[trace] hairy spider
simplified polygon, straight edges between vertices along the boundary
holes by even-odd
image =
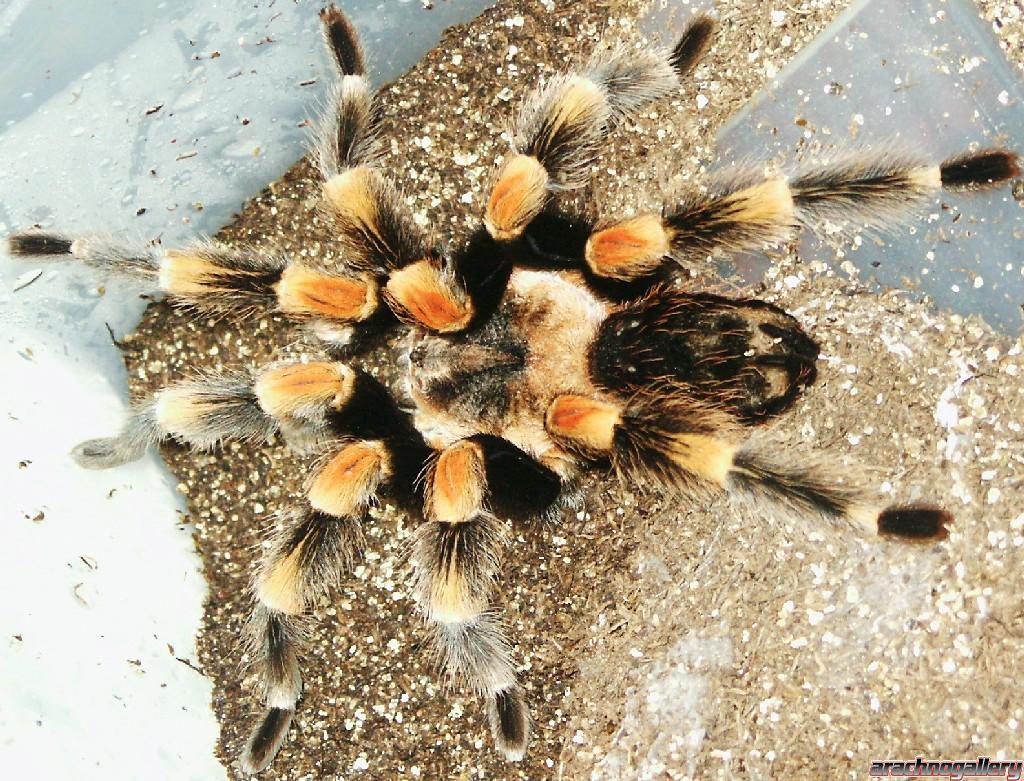
[[[322,12],[323,30],[338,76],[315,138],[326,214],[336,232],[343,260],[331,267],[205,242],[174,250],[34,230],[9,237],[13,255],[72,257],[98,268],[154,282],[171,300],[201,312],[241,316],[274,311],[301,321],[339,358],[358,349],[361,337],[400,322],[406,324],[407,390],[415,410],[407,413],[373,377],[345,362],[281,362],[252,373],[206,373],[170,386],[137,405],[119,436],[82,442],[73,455],[86,468],[107,468],[129,462],[166,437],[207,449],[229,438],[263,442],[280,435],[291,448],[322,455],[301,504],[285,512],[253,578],[252,648],[265,688],[266,711],[242,753],[242,768],[251,773],[268,767],[287,734],[302,688],[299,665],[300,617],[342,577],[359,548],[361,519],[383,491],[421,521],[411,547],[413,590],[446,676],[481,693],[497,748],[512,761],[525,755],[530,717],[491,598],[506,540],[506,521],[549,516],[570,500],[582,469],[603,465],[687,497],[721,492],[766,511],[812,517],[909,542],[943,538],[951,515],[926,504],[880,507],[856,478],[818,457],[796,460],[759,444],[748,431],[785,411],[816,377],[817,345],[788,313],[767,302],[684,290],[674,275],[680,264],[694,266],[716,251],[756,250],[829,219],[883,227],[927,203],[937,190],[991,187],[1020,174],[1015,153],[998,149],[962,154],[939,164],[870,150],[826,166],[772,177],[752,171],[681,197],[658,214],[599,220],[569,209],[560,194],[586,186],[601,139],[624,119],[674,90],[710,45],[714,24],[706,17],[694,18],[671,51],[617,51],[591,61],[581,73],[553,77],[526,100],[513,132],[513,151],[500,161],[481,226],[462,242],[440,243],[418,228],[381,164],[380,112],[365,78],[364,58],[353,27],[333,5]]]

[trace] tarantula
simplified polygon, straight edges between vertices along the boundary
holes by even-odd
[[[241,767],[252,774],[269,766],[288,732],[301,692],[299,619],[344,573],[359,548],[361,519],[383,491],[421,520],[409,552],[415,596],[445,674],[482,695],[496,746],[511,761],[524,756],[531,730],[528,709],[491,597],[506,539],[506,521],[549,516],[570,500],[582,469],[603,465],[686,497],[722,492],[766,511],[813,517],[910,542],[942,539],[952,516],[927,504],[881,507],[858,481],[817,456],[795,461],[752,440],[749,430],[785,411],[816,377],[817,344],[791,315],[767,302],[686,290],[675,277],[680,264],[693,266],[717,251],[756,250],[833,219],[881,228],[929,201],[939,189],[980,189],[1020,175],[1016,154],[997,149],[965,153],[939,164],[869,150],[828,166],[779,176],[753,172],[683,196],[659,213],[597,221],[567,206],[560,194],[586,186],[602,138],[623,120],[676,89],[710,46],[715,26],[706,15],[693,19],[671,50],[619,50],[592,60],[581,72],[553,77],[525,100],[513,130],[512,149],[497,169],[481,225],[461,243],[439,243],[417,227],[382,165],[381,112],[367,83],[364,56],[353,27],[338,7],[321,11],[324,35],[337,77],[315,139],[325,213],[337,235],[340,261],[323,265],[203,241],[182,249],[124,246],[114,240],[33,230],[8,237],[13,255],[71,257],[105,271],[135,276],[154,284],[172,300],[200,312],[241,316],[274,311],[303,322],[339,360],[356,350],[362,336],[404,322],[410,414],[373,377],[343,361],[278,363],[254,372],[205,373],[170,386],[136,405],[120,435],[81,443],[72,453],[81,466],[96,469],[125,464],[167,437],[197,448],[213,448],[227,438],[265,442],[279,435],[296,450],[322,455],[299,505],[283,513],[251,584],[255,603],[248,630],[264,687],[266,710],[242,752]]]

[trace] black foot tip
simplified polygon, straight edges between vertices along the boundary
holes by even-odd
[[[715,22],[709,15],[701,14],[690,23],[671,53],[669,60],[670,64],[680,77],[684,76],[696,66],[706,53],[710,46],[715,27]]]
[[[72,243],[70,239],[59,235],[36,232],[12,234],[7,239],[9,253],[15,256],[51,256],[71,254]]]
[[[239,759],[239,763],[243,772],[249,775],[253,775],[263,771],[271,764],[286,736],[295,710],[280,708],[269,708],[260,723],[255,729]]]
[[[529,739],[530,727],[529,715],[519,687],[513,687],[494,694],[488,706],[488,715],[496,747],[508,761],[517,762],[524,758]]]
[[[908,506],[896,506],[885,509],[878,516],[878,535],[900,539],[909,542],[929,542],[945,539],[948,535],[948,527],[953,521],[953,516],[947,511],[936,507],[912,505]]]
[[[329,47],[342,74],[363,76],[366,72],[364,57],[355,27],[344,13],[336,6],[332,4],[322,9],[320,13],[320,18]]]
[[[995,186],[1020,176],[1022,172],[1019,155],[1011,151],[999,149],[991,149],[962,154],[943,162],[941,166],[941,179],[943,187],[950,190],[981,188]]]

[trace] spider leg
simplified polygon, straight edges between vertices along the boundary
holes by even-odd
[[[267,439],[280,429],[292,444],[319,446],[355,439],[322,462],[307,485],[304,503],[284,516],[283,529],[272,539],[252,584],[256,603],[249,625],[249,636],[264,688],[266,712],[249,739],[241,758],[242,769],[251,774],[268,767],[287,733],[302,686],[297,662],[301,615],[338,580],[358,548],[361,518],[381,487],[387,487],[408,507],[418,495],[417,481],[431,451],[382,385],[365,373],[340,363],[281,363],[253,374],[223,373],[178,383],[162,390],[140,405],[119,437],[82,443],[73,453],[80,464],[94,468],[113,466],[138,457],[148,445],[169,436],[196,447],[213,447],[225,438]]]
[[[258,376],[256,393],[262,407],[281,421],[295,416],[321,424],[334,442],[355,439],[322,461],[307,484],[304,502],[287,517],[283,529],[273,538],[262,559],[252,585],[257,605],[250,620],[249,635],[265,688],[266,711],[242,752],[241,763],[245,772],[256,773],[269,765],[284,739],[301,692],[301,680],[297,663],[300,616],[347,571],[361,541],[361,523],[367,508],[380,492],[387,490],[403,507],[415,508],[422,494],[417,483],[431,452],[406,415],[397,406],[384,387],[368,375],[339,364],[293,364],[274,368]]]
[[[652,102],[674,91],[710,47],[714,24],[709,16],[699,15],[690,23],[672,50],[633,50],[621,48],[608,55],[595,56],[582,72],[558,75],[528,96],[512,128],[513,148],[495,176],[481,228],[453,261],[457,272],[476,293],[478,310],[488,312],[503,290],[512,266],[533,264],[545,267],[587,269],[581,258],[595,225],[584,217],[570,215],[550,205],[552,195],[584,185],[606,131]],[[620,285],[594,277],[592,286],[613,298],[625,299],[634,290],[623,291]]]
[[[12,255],[30,257],[70,257],[106,273],[132,277],[165,293],[174,303],[206,314],[248,316],[279,312],[295,319],[340,324],[366,322],[377,312],[379,294],[378,285],[370,274],[350,271],[339,272],[303,263],[290,262],[286,257],[251,249],[236,249],[209,241],[201,241],[179,249],[165,249],[154,245],[131,246],[104,237],[92,236],[74,238],[55,233],[27,232],[7,237]]]
[[[347,344],[350,324],[365,324],[380,311],[381,276],[362,254],[346,255],[336,269],[290,261],[286,257],[252,249],[235,249],[205,240],[177,250],[153,246],[133,246],[103,237],[72,237],[50,232],[30,232],[11,235],[7,241],[13,255],[37,257],[71,257],[105,272],[132,276],[165,292],[172,301],[204,313],[246,315],[277,311],[294,318],[312,321],[314,333],[331,342]],[[316,153],[325,176],[325,194],[331,203],[331,184],[344,167],[357,181],[368,178],[370,169],[359,167],[373,161],[380,152],[375,133],[379,116],[364,76],[363,56],[353,28],[342,13],[332,6],[322,12],[324,36],[340,77],[331,92],[328,110],[317,126]],[[398,235],[407,250],[419,234],[403,214],[381,216],[377,221]],[[387,188],[385,196],[378,197],[387,206],[397,200]]]
[[[229,371],[202,375],[175,383],[157,392],[151,397],[135,405],[120,433],[114,437],[94,439],[80,443],[72,451],[72,456],[80,466],[92,469],[104,469],[118,466],[138,459],[153,445],[166,438],[173,438],[198,449],[212,449],[228,438],[246,441],[268,441],[279,429],[279,422],[261,407],[254,390],[253,378],[246,373]]]
[[[756,299],[729,298],[707,293],[689,293],[670,286],[658,286],[641,298],[624,304],[611,313],[600,326],[587,354],[590,379],[604,391],[624,399],[662,385],[685,386],[691,398],[729,411],[740,422],[749,426],[765,421],[789,408],[803,389],[816,381],[819,346],[804,332],[797,320],[779,307]]]
[[[338,236],[349,266],[374,278],[389,309],[402,321],[441,334],[464,330],[483,317],[483,299],[491,301],[503,291],[507,277],[499,258],[493,255],[481,259],[471,268],[441,251],[415,222],[400,191],[378,164],[381,150],[377,137],[382,115],[366,79],[364,61],[354,27],[336,7],[330,6],[323,13],[325,39],[334,57],[339,79],[330,94],[328,109],[317,127],[316,148],[322,178],[323,210]]]
[[[315,450],[339,435],[360,438],[396,437],[419,439],[407,417],[398,409],[387,390],[366,373],[342,363],[312,362],[308,363],[282,363],[263,368],[254,373],[235,371],[204,374],[169,385],[135,406],[121,432],[114,437],[89,440],[78,445],[71,453],[80,466],[95,469],[114,467],[140,458],[147,448],[169,437],[197,449],[213,449],[226,439],[265,443],[279,432],[293,450],[301,452]]]
[[[251,649],[263,684],[266,712],[253,730],[241,756],[241,766],[246,773],[258,773],[271,763],[287,733],[302,687],[298,663],[301,616],[347,572],[361,545],[361,519],[383,485],[390,483],[395,491],[410,491],[427,449],[421,447],[419,465],[412,465],[406,454],[400,453],[392,440],[362,440],[349,444],[326,460],[308,483],[304,503],[286,516],[284,526],[274,535],[260,562],[252,587],[256,603],[248,627]]]
[[[484,219],[485,228],[499,242],[514,242],[543,210],[551,193],[581,187],[589,179],[591,167],[608,128],[634,114],[642,107],[676,89],[680,78],[693,68],[710,45],[713,24],[708,16],[698,16],[686,29],[672,51],[640,51],[621,49],[607,57],[595,58],[581,74],[573,73],[555,77],[528,97],[518,117],[513,132],[513,154],[504,161],[493,184]]]
[[[166,250],[150,246],[136,247],[97,237],[73,238],[54,233],[32,232],[9,236],[11,254],[27,256],[70,256],[107,272],[126,274],[154,284],[174,301],[204,312],[246,314],[278,311],[294,317],[314,319],[314,330],[329,339],[347,324],[367,321],[378,311],[380,297],[379,278],[360,256],[342,258],[339,270],[290,262],[287,258],[251,249],[233,249],[207,241],[186,248]],[[321,12],[323,36],[338,78],[331,91],[327,108],[316,127],[315,153],[325,177],[325,194],[332,176],[350,167],[368,164],[381,154],[376,135],[380,115],[365,77],[364,56],[353,26],[341,11],[331,5]]]
[[[7,238],[12,255],[32,257],[71,257],[105,272],[134,277],[166,293],[172,301],[205,313],[245,315],[276,311],[311,323],[313,332],[323,340],[344,348],[352,338],[354,326],[364,329],[389,306],[399,318],[437,332],[461,331],[474,318],[473,291],[447,258],[434,247],[413,220],[397,188],[377,166],[382,149],[376,136],[382,115],[366,79],[362,51],[352,25],[340,10],[331,5],[322,14],[324,36],[338,76],[329,96],[328,106],[316,127],[315,152],[323,178],[323,207],[338,236],[343,255],[336,268],[295,262],[281,256],[252,249],[234,249],[205,240],[180,249],[129,245],[104,237],[74,237],[46,231],[19,233]]]
[[[666,488],[692,495],[724,493],[761,511],[766,509],[803,517],[817,517],[882,536],[925,542],[945,538],[952,516],[945,510],[927,504],[880,507],[857,481],[817,455],[806,455],[801,463],[793,463],[786,454],[772,452],[752,441],[743,439],[730,413],[685,397],[684,393],[659,391],[637,396],[623,404],[589,397],[566,395],[555,398],[546,415],[546,428],[554,438],[586,456],[610,458],[618,473],[635,478],[641,475]]]
[[[691,266],[717,251],[734,252],[760,249],[766,244],[787,241],[799,224],[818,231],[828,224],[838,223],[879,230],[890,228],[926,204],[941,190],[976,190],[997,186],[1021,174],[1017,155],[1007,150],[992,149],[958,155],[939,164],[885,152],[865,151],[840,162],[800,172],[792,177],[739,177],[705,195],[691,195],[659,215],[647,214],[607,224],[591,233],[584,246],[583,259],[589,272],[600,278],[621,281],[641,279],[656,273],[669,259]]]
[[[511,661],[511,651],[494,610],[490,606],[490,597],[500,564],[500,556],[506,542],[503,524],[492,514],[492,510],[517,518],[536,516],[554,504],[561,491],[561,481],[555,473],[506,440],[494,436],[480,435],[457,442],[440,453],[430,464],[426,477],[425,513],[427,520],[417,531],[411,550],[416,600],[431,626],[431,639],[449,679],[475,689],[484,698],[495,744],[510,761],[523,757],[531,730],[528,710]]]

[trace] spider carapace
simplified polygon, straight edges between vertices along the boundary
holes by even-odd
[[[756,250],[828,221],[881,228],[931,201],[940,189],[985,189],[1020,175],[1015,154],[999,149],[968,152],[940,163],[867,150],[826,166],[777,175],[754,171],[681,196],[658,213],[599,220],[570,209],[559,195],[587,185],[604,135],[649,104],[673,93],[712,43],[714,23],[704,15],[693,20],[672,49],[622,48],[595,58],[577,73],[552,77],[525,100],[512,131],[512,148],[499,163],[480,227],[460,243],[440,245],[416,224],[384,166],[380,108],[366,80],[364,58],[353,26],[333,5],[320,14],[337,78],[315,136],[324,211],[337,237],[337,261],[322,264],[207,242],[175,250],[34,230],[9,237],[13,255],[71,257],[108,272],[135,275],[196,312],[243,316],[273,311],[304,322],[335,359],[355,349],[359,335],[400,322],[406,325],[408,412],[373,377],[342,360],[278,363],[253,372],[204,373],[166,388],[137,404],[119,436],[82,443],[73,453],[83,467],[104,468],[125,464],[165,437],[207,449],[230,437],[259,442],[280,436],[290,447],[322,455],[300,505],[284,510],[252,581],[255,605],[248,630],[267,708],[242,752],[241,767],[253,773],[269,766],[289,729],[302,689],[299,664],[300,618],[348,571],[368,506],[385,492],[420,520],[410,551],[413,592],[446,676],[481,693],[497,748],[511,760],[523,757],[531,731],[527,703],[492,601],[509,520],[551,517],[569,500],[582,469],[603,465],[684,498],[720,492],[768,511],[825,519],[863,533],[914,541],[942,539],[951,516],[927,504],[883,506],[854,477],[818,456],[784,454],[758,444],[751,428],[783,412],[816,377],[817,346],[793,317],[770,303],[686,290],[673,273],[721,251]]]

